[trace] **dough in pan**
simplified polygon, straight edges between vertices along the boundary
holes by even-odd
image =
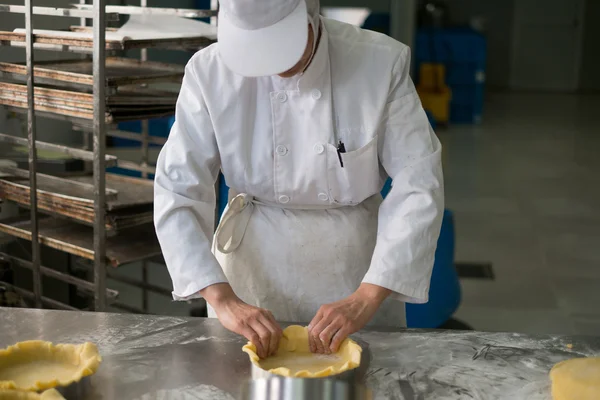
[[[96,347],[93,343],[85,343],[80,345],[64,344],[54,345],[50,342],[38,341],[24,341],[0,351],[0,389],[12,389],[32,391],[37,391],[60,386],[66,386],[96,372],[101,360],[100,356]]]
[[[0,389],[0,399],[5,400],[66,400],[59,392],[54,389],[49,389],[42,393],[39,393],[31,391],[27,391],[4,389]]]
[[[337,353],[329,355],[310,353],[307,328],[295,325],[285,328],[276,355],[261,360],[256,353],[256,348],[251,342],[244,346],[242,350],[248,354],[252,363],[258,367],[271,373],[287,377],[319,378],[334,375],[356,368],[360,365],[362,349],[358,344],[350,339],[345,339]]]

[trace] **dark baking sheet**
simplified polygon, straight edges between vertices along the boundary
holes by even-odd
[[[154,62],[144,62],[134,59],[114,57],[107,57],[105,67],[106,82],[108,87],[117,87],[127,85],[161,82],[180,82],[183,76],[184,68],[179,65]],[[51,82],[58,85],[65,84],[79,84],[85,86],[90,90],[93,84],[93,64],[91,59],[75,59],[77,60],[39,61],[35,63],[34,71],[37,83],[42,79],[46,82]],[[0,74],[21,80],[26,79],[27,73],[25,64],[0,63]]]
[[[66,220],[50,217],[38,219],[40,244],[90,260],[94,260],[93,239],[94,235],[93,228]],[[108,263],[114,267],[143,259],[160,254],[160,248],[152,223],[141,226],[124,231],[113,237],[107,237],[106,244],[106,255]],[[31,223],[28,216],[23,219],[6,223],[0,223],[0,231],[26,240],[31,240]]]

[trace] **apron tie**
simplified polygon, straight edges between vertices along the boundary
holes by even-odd
[[[218,251],[224,254],[228,254],[236,250],[239,246],[243,238],[254,207],[254,201],[253,197],[247,194],[239,194],[230,201],[216,230],[215,235],[215,244]]]
[[[255,204],[283,209],[318,210],[323,210],[334,209],[344,207],[343,205],[333,204],[310,206],[296,206],[287,204],[284,206],[280,204],[263,201],[245,193],[235,195],[230,201],[226,209],[216,230],[213,242],[213,253],[215,249],[224,254],[228,254],[234,252],[240,245],[253,212]]]

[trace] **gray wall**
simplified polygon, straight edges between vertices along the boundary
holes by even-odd
[[[584,29],[580,75],[580,89],[585,92],[596,92],[600,91],[600,7],[600,1],[596,0],[587,0],[585,12]]]
[[[472,16],[476,16],[484,18],[486,22],[486,34],[488,46],[487,77],[487,83],[490,88],[496,88],[503,89],[509,87],[510,77],[510,69],[512,46],[511,48],[514,11],[514,0],[447,0],[449,7],[450,19],[452,23],[459,24],[467,24]]]

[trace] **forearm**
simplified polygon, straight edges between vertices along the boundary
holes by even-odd
[[[355,295],[362,299],[371,303],[379,307],[383,302],[392,292],[391,290],[384,287],[367,283],[362,283],[356,291]]]
[[[229,283],[219,283],[217,284],[211,285],[203,289],[199,292],[202,297],[214,308],[216,308],[220,305],[230,300],[238,299]]]

